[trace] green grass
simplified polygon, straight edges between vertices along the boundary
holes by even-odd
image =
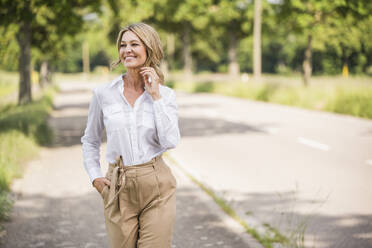
[[[367,88],[339,88],[336,92],[335,96],[332,101],[329,102],[325,107],[326,110],[342,114],[348,114],[359,117],[372,119],[372,90]]]
[[[18,79],[18,74],[14,72],[10,72],[0,71],[0,104],[5,103],[8,99],[9,96],[16,92],[18,88],[18,83],[17,85]]]
[[[0,221],[7,219],[12,205],[12,201],[9,195],[10,186],[13,179],[21,176],[23,171],[22,165],[27,161],[33,158],[37,155],[39,146],[52,144],[53,138],[53,133],[51,129],[47,124],[47,117],[52,108],[52,100],[54,89],[51,87],[45,91],[41,98],[29,104],[20,106],[13,104],[0,105],[0,193]]]
[[[313,83],[309,87],[305,87],[300,83],[291,78],[286,79],[278,77],[276,82],[275,77],[266,77],[263,83],[259,83],[249,82],[245,83],[237,82],[212,82],[200,83],[174,82],[166,83],[174,89],[193,93],[206,92],[254,100],[293,106],[310,109],[337,113],[372,119],[372,79],[366,78],[345,79],[336,77],[332,78],[323,77],[315,78]]]
[[[52,139],[52,130],[48,126],[46,120],[49,112],[52,108],[52,90],[47,91],[42,98],[30,104],[19,106],[13,104],[9,104],[2,107],[0,111],[0,134],[15,130],[22,132],[26,136],[32,139],[40,145],[47,145],[51,143]]]
[[[13,93],[15,93],[17,89],[17,85],[15,83],[11,83],[2,81],[0,83],[0,99],[2,99]]]

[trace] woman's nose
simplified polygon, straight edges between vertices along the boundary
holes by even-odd
[[[132,47],[129,45],[128,44],[125,48],[125,52],[131,52],[132,51]]]

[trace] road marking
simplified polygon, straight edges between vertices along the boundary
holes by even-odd
[[[372,166],[372,159],[370,160],[366,160],[366,163],[371,166]]]
[[[298,137],[297,141],[302,144],[318,149],[325,151],[327,151],[329,150],[329,146],[313,140],[307,139],[302,137]]]

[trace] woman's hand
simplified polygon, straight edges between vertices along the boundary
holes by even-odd
[[[108,185],[110,188],[110,180],[108,180],[108,179],[104,177],[99,177],[101,178],[96,178],[93,182],[93,186],[96,188],[99,193],[102,193],[102,191],[105,185]]]
[[[145,83],[145,90],[152,96],[153,100],[157,100],[161,98],[161,96],[159,90],[159,77],[153,67],[143,67],[140,69],[140,73]]]

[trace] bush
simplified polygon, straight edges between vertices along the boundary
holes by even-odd
[[[37,150],[37,146],[35,142],[31,139],[26,136],[21,132],[16,130],[12,130],[4,133],[0,133],[0,191],[8,191],[10,183],[13,178],[18,177],[22,175],[22,171],[20,166],[22,161],[30,159],[36,155]]]
[[[30,104],[19,106],[11,104],[4,107],[0,112],[0,133],[4,133],[8,132],[12,130],[17,130],[21,132],[25,135],[31,138],[39,144],[42,145],[47,145],[51,143],[53,135],[52,131],[47,124],[47,119],[48,113],[52,107],[52,94],[50,93],[42,97],[41,99]]]
[[[13,201],[10,197],[8,192],[1,192],[0,190],[0,221],[1,221],[9,219],[10,210],[11,210],[13,203]],[[0,232],[1,230],[1,225],[0,227]]]
[[[278,85],[272,84],[265,84],[264,86],[260,88],[255,98],[255,99],[260,101],[269,102],[272,96],[278,88]]]
[[[334,100],[328,104],[327,109],[333,112],[344,114],[350,114],[354,116],[368,118],[372,119],[372,90],[362,89],[356,90],[358,89],[351,89],[347,90],[343,89],[339,89],[336,94]]]
[[[173,81],[166,81],[165,85],[168,86],[168,87],[173,89],[175,86],[175,82]]]
[[[214,86],[212,82],[206,82],[204,83],[199,83],[195,85],[194,92],[198,93],[207,92],[213,92]]]
[[[372,76],[372,65],[370,66],[368,66],[366,70],[366,74],[370,76]]]

